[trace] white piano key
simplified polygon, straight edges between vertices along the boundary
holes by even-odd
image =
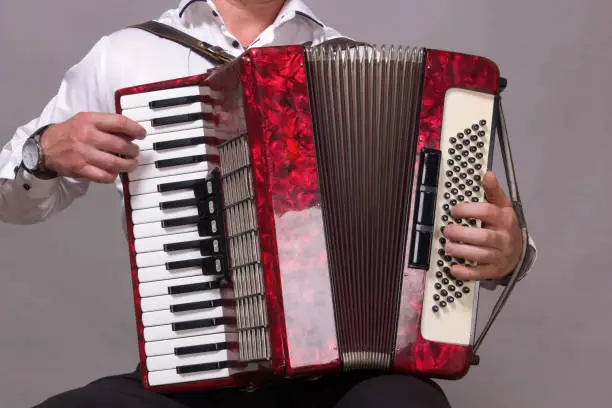
[[[188,232],[190,233],[165,235],[147,238],[135,239],[134,242],[135,252],[140,253],[162,251],[164,250],[164,245],[178,243],[202,240],[213,238],[210,236],[200,236],[198,232]]]
[[[235,353],[228,350],[220,350],[205,353],[190,355],[176,355],[172,354],[159,356],[150,357],[146,359],[146,363],[148,370],[153,371],[174,369],[181,366],[219,362],[229,362]]]
[[[139,284],[139,294],[141,298],[152,296],[168,295],[168,288],[170,287],[191,284],[210,282],[217,280],[216,276],[204,275],[196,276],[159,281],[149,282]],[[204,293],[209,291],[203,291],[199,293]]]
[[[162,184],[194,180],[202,180],[206,178],[210,170],[217,166],[211,166],[209,170],[203,171],[199,171],[189,174],[183,174],[161,177],[154,179],[134,180],[130,180],[128,184],[129,192],[131,196],[134,196],[142,194],[148,194],[158,192],[158,185]],[[183,190],[175,190],[178,191],[194,191],[191,189],[185,189]]]
[[[198,231],[198,226],[194,224],[195,225],[188,225],[172,227],[162,227],[161,221],[157,221],[159,222],[154,222],[134,225],[132,230],[133,230],[134,237],[135,239],[151,237],[163,235],[178,234],[191,232]]]
[[[204,309],[178,313],[174,313],[169,310],[165,310],[146,312],[142,314],[142,323],[145,327],[162,325],[195,320],[219,318],[224,316],[222,306],[210,309]]]
[[[226,342],[236,342],[236,333],[218,333],[205,336],[196,336],[170,340],[165,340],[145,343],[145,353],[148,357],[171,354],[174,354],[175,348],[211,344],[216,344]]]
[[[141,298],[140,304],[142,313],[164,310],[169,310],[171,305],[176,305],[215,300],[220,299],[222,295],[219,289],[197,292],[181,294],[164,295]]]
[[[213,93],[208,86],[192,85],[186,87],[170,88],[159,90],[139,93],[121,96],[120,101],[120,105],[123,110],[146,106],[148,107],[150,102],[189,96],[202,95],[213,95]]]
[[[164,193],[157,192],[146,194],[141,194],[130,197],[130,204],[132,211],[134,211],[142,209],[158,207],[161,202],[174,201],[195,198],[195,194],[193,190],[185,190],[162,192]]]
[[[192,102],[194,103],[152,109],[148,106],[126,109],[122,110],[122,115],[127,117],[137,122],[150,121],[154,119],[176,116],[194,113],[209,113],[213,111],[213,107],[209,103],[196,102]]]
[[[145,179],[154,179],[167,176],[187,174],[190,173],[211,170],[211,163],[205,161],[203,162],[166,167],[162,168],[158,168],[153,164],[139,166],[134,170],[128,174],[129,181],[133,181]]]
[[[160,126],[153,126],[151,121],[140,122],[140,125],[145,129],[147,137],[151,135],[159,134],[163,134],[180,131],[195,129],[199,130],[206,129],[205,131],[208,132],[214,131],[215,125],[214,123],[209,121],[205,121],[202,119],[192,121]]]
[[[162,251],[142,253],[136,254],[136,263],[137,267],[141,268],[164,265],[168,262],[170,262],[202,258],[202,253],[198,250],[186,250],[184,251],[179,251],[168,253]]]
[[[172,325],[161,325],[159,326],[144,327],[143,331],[143,335],[145,342],[154,341],[165,340],[189,337],[199,335],[207,335],[235,330],[234,326],[222,325],[210,327],[206,327],[187,330],[177,331],[172,330]]]
[[[186,157],[190,156],[207,154],[212,155],[219,155],[219,150],[215,147],[207,145],[194,145],[196,146],[177,147],[177,148],[158,150],[152,150],[140,151],[140,152],[137,158],[138,164],[140,166],[148,164],[152,164],[159,160],[163,160]]]
[[[205,371],[196,373],[182,374],[178,374],[175,369],[155,371],[149,372],[147,375],[149,384],[152,386],[156,386],[188,382],[208,380],[227,378],[231,377],[236,371],[236,369],[229,369]]]
[[[214,269],[203,271],[201,267],[193,267],[171,270],[166,269],[165,265],[161,265],[159,266],[147,267],[138,269],[138,279],[141,283],[157,281],[161,280],[181,278],[185,277],[203,275],[204,271],[208,275],[214,272],[220,272]]]
[[[199,214],[197,206],[189,207],[185,207],[164,209],[163,210],[158,207],[132,211],[132,222],[135,224],[143,224],[147,223],[160,222],[167,219],[196,216]]]
[[[203,256],[199,249],[191,249],[187,250],[169,252],[159,251],[140,253],[136,253],[136,266],[140,268],[162,265],[164,265],[168,262],[171,262],[202,258]],[[208,239],[204,237],[199,239]],[[212,253],[216,254],[217,252]]]

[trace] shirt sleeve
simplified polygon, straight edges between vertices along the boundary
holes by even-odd
[[[22,146],[29,136],[45,125],[60,123],[80,112],[104,112],[109,110],[108,94],[106,90],[104,68],[108,37],[104,37],[96,43],[88,53],[65,73],[57,93],[46,105],[38,117],[17,129],[9,141],[5,144],[0,152],[0,221],[12,224],[34,224],[45,220],[69,206],[73,201],[87,193],[89,181],[60,177],[49,179],[39,179],[21,168],[22,154]]]

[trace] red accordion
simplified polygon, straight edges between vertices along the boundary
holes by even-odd
[[[499,120],[498,97],[505,84],[496,65],[484,57],[420,48],[321,45],[254,48],[231,62],[205,74],[118,90],[116,111],[141,123],[149,134],[140,144],[139,168],[123,178],[142,375],[145,387],[159,392],[227,387],[256,387],[281,378],[312,377],[347,370],[375,370],[457,380],[466,374],[474,359],[475,328],[479,283],[455,279],[449,272],[451,264],[466,261],[445,255],[442,231],[450,223],[480,227],[478,219],[454,219],[449,211],[459,202],[484,200],[481,179],[490,166],[493,138]]]

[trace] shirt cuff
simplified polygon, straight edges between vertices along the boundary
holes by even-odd
[[[533,265],[537,257],[537,248],[533,239],[530,234],[528,237],[528,244],[523,262],[521,268],[518,272],[517,282],[523,279],[527,274]],[[499,286],[504,286],[508,285],[513,275],[509,275],[501,279],[497,279],[487,280],[481,282],[481,287],[490,290],[495,290]]]
[[[60,181],[60,176],[48,179],[42,179],[27,171],[21,166],[15,167],[15,177],[14,181],[16,188],[21,190],[30,197],[38,199],[46,198],[52,195],[58,188]]]

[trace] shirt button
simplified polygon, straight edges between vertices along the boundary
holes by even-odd
[[[212,12],[213,16],[218,17],[218,13],[217,12],[213,10]]]
[[[26,191],[29,191],[31,188],[32,187],[28,184],[24,184],[23,187]]]
[[[14,173],[17,174],[19,170],[19,166],[15,166],[14,169]]]
[[[234,46],[232,47],[238,48],[240,45],[238,41],[236,40],[234,40],[232,44]]]

